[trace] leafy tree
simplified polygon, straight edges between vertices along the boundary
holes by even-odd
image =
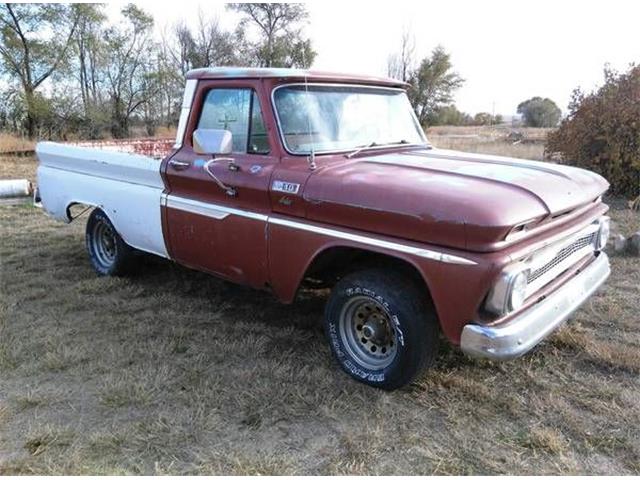
[[[548,156],[559,157],[562,162],[596,171],[604,176],[611,184],[611,192],[615,194],[634,196],[640,195],[640,66],[631,66],[628,72],[621,74],[608,68],[604,72],[605,84],[593,93],[586,94],[578,90],[574,91],[569,108],[569,115],[562,122],[557,130],[548,135],[546,150]]]
[[[89,138],[99,138],[103,130],[108,126],[109,118],[109,113],[104,101],[104,90],[107,50],[103,36],[106,17],[104,13],[102,4],[73,4],[72,8],[77,12],[79,19],[72,43],[74,59],[72,68],[79,86],[82,105],[82,115],[84,119],[80,127],[83,135]]]
[[[311,66],[316,55],[309,39],[303,38],[300,26],[308,17],[308,13],[304,4],[294,3],[231,3],[228,7],[242,14],[241,27],[251,25],[257,29],[260,37],[259,41],[251,46],[254,54],[256,65],[264,67],[290,67],[307,68]]]
[[[19,132],[24,124],[24,120],[26,116],[25,105],[22,99],[22,92],[20,88],[9,86],[0,96],[0,114],[1,120],[0,129]]]
[[[106,47],[107,51],[106,78],[111,105],[111,115],[112,119],[111,132],[115,138],[122,138],[128,136],[130,118],[139,107],[150,100],[158,91],[153,76],[149,73],[150,68],[149,63],[153,56],[152,52],[151,33],[153,22],[153,18],[133,4],[129,4],[122,9],[124,21],[119,25],[109,28],[105,33]]]
[[[412,74],[409,81],[410,85],[408,95],[421,125],[425,126],[439,108],[452,103],[454,92],[465,82],[457,73],[453,71],[450,56],[442,46],[437,46],[429,57],[424,58],[417,69]]]
[[[0,6],[0,56],[2,70],[19,81],[26,106],[25,127],[28,136],[33,138],[36,133],[38,114],[41,104],[36,94],[37,89],[66,61],[69,52],[68,48],[78,23],[78,11],[65,4],[15,4],[7,3]]]
[[[473,123],[476,125],[481,125],[483,126],[488,125],[492,125],[493,123],[493,117],[490,113],[484,112],[479,112],[474,116]]]
[[[472,124],[480,126],[493,125],[501,124],[503,121],[502,115],[496,114],[498,115],[493,115],[487,112],[478,112],[473,118]]]
[[[548,128],[557,126],[561,116],[561,111],[555,103],[548,98],[534,97],[519,104],[517,108],[517,113],[522,114],[525,125],[531,127]]]

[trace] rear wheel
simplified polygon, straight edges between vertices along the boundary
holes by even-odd
[[[111,222],[104,212],[100,209],[96,208],[91,214],[88,220],[86,228],[86,247],[93,267],[99,275],[118,276],[127,273],[130,269],[133,260],[134,250],[125,243],[113,226]]]
[[[389,390],[401,387],[410,382],[419,372],[433,363],[437,352],[439,332],[434,310],[426,295],[412,282],[400,274],[376,269],[371,269],[353,273],[345,277],[336,284],[332,292],[325,311],[325,329],[334,356],[343,369],[355,379],[369,385]]]

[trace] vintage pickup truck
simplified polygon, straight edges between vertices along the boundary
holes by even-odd
[[[130,269],[139,249],[240,284],[271,291],[283,303],[293,302],[300,286],[331,288],[323,323],[331,350],[341,367],[357,380],[386,389],[401,388],[435,360],[441,335],[471,356],[503,361],[525,354],[568,318],[605,280],[611,271],[604,249],[609,233],[608,207],[600,201],[609,184],[595,173],[563,165],[441,150],[430,146],[407,100],[405,84],[392,79],[341,75],[285,69],[209,68],[188,73],[175,144],[154,140],[86,146],[42,142],[37,145],[39,195],[46,211],[56,218],[70,223],[72,205],[94,206],[86,227],[86,245],[92,265],[100,275],[119,275]]]

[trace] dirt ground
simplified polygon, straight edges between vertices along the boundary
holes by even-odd
[[[385,393],[353,382],[333,363],[320,326],[324,295],[305,291],[293,306],[279,305],[270,295],[229,284],[160,259],[144,258],[137,274],[130,278],[97,278],[84,252],[83,220],[67,226],[53,221],[31,206],[2,206],[0,214],[0,474],[500,474],[640,474],[640,258],[612,257],[613,275],[606,285],[573,317],[569,324],[524,358],[503,364],[472,361],[445,344],[436,367],[403,390]],[[640,217],[615,200],[612,216],[622,234],[640,229]],[[0,177],[33,176],[33,159],[0,160]]]

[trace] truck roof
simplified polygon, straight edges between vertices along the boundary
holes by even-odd
[[[201,68],[190,70],[185,77],[189,79],[250,78],[274,78],[286,80],[302,80],[326,82],[340,82],[364,84],[369,84],[398,87],[408,87],[407,83],[392,78],[371,76],[366,75],[325,72],[288,68],[255,68],[233,67],[211,67],[209,68]]]

